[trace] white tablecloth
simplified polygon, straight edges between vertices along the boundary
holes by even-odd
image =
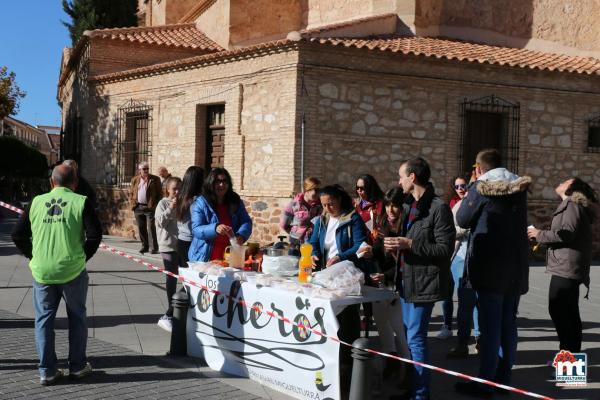
[[[242,283],[231,278],[206,275],[190,269],[180,269],[180,274],[186,278],[206,286],[210,291],[188,285],[191,305],[187,322],[187,346],[189,355],[204,358],[211,369],[239,376],[248,377],[274,389],[300,399],[340,399],[338,371],[339,344],[309,331],[252,309],[258,307],[264,311],[271,311],[291,321],[314,328],[328,335],[336,336],[339,326],[335,315],[348,305],[394,298],[392,291],[365,287],[363,296],[352,296],[336,300],[320,299],[269,287],[260,287],[246,282]],[[244,307],[234,300],[228,299],[223,295],[230,295],[237,299],[242,299],[249,307]]]

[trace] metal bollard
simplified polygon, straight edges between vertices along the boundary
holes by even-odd
[[[186,324],[187,320],[187,313],[189,306],[189,298],[187,292],[184,290],[175,293],[172,297],[173,314],[172,321],[172,329],[169,355],[174,356],[187,356],[187,351]]]
[[[349,400],[363,400],[371,398],[371,385],[372,365],[373,354],[366,351],[364,349],[370,348],[370,340],[367,338],[358,338],[353,342],[352,355],[353,361],[351,385],[349,395]]]

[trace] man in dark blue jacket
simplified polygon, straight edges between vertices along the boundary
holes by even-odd
[[[471,286],[476,292],[480,308],[479,316],[481,333],[480,348],[480,366],[479,377],[504,384],[509,384],[517,346],[517,332],[516,317],[520,296],[528,292],[527,190],[531,183],[531,177],[520,177],[501,167],[501,155],[496,149],[486,149],[478,153],[476,160],[476,172],[477,179],[471,186],[457,213],[458,226],[470,230],[470,234],[465,264],[466,284]],[[493,393],[493,387],[472,382],[457,382],[455,387],[460,393],[489,398]]]

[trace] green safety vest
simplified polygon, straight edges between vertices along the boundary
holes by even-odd
[[[75,193],[70,189],[63,187],[57,187],[48,193],[37,196],[33,199],[29,213],[32,235],[32,258],[29,264],[33,277],[38,283],[47,284],[63,284],[75,279],[85,268],[86,256],[84,250],[85,239],[83,221],[83,213],[86,197]]]

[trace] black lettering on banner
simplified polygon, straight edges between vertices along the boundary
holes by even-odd
[[[286,337],[293,333],[293,325],[289,332],[287,330],[286,332],[286,327],[287,323],[283,321],[284,316],[284,312],[276,307],[274,303],[271,303],[271,307],[273,311],[277,313],[281,318],[278,318],[278,327],[280,334],[282,337]]]
[[[211,306],[211,302],[210,295],[209,291],[203,288],[199,290],[199,291],[196,304],[200,312],[205,313]]]
[[[312,333],[310,329],[311,327],[310,322],[307,317],[303,314],[299,314],[294,318],[293,334],[294,338],[299,342],[305,342],[310,337]]]
[[[238,316],[239,321],[242,326],[246,324],[250,320],[249,316],[245,306],[243,306],[238,302],[244,299],[240,297],[239,301],[235,298],[241,287],[241,283],[239,281],[235,280],[230,287],[227,315],[227,327],[231,328],[232,324],[236,311]]]
[[[252,306],[250,313],[250,321],[252,325],[255,329],[261,329],[268,325],[271,321],[272,317],[262,311],[263,307],[262,303],[258,302],[254,302]],[[258,319],[262,316],[268,316],[268,319],[262,325],[258,323]]]
[[[226,315],[227,315],[228,311],[227,309],[224,313],[219,312],[218,305],[219,303],[222,304],[225,302],[225,295],[221,294],[222,293],[217,294],[215,293],[213,297],[212,307],[213,311],[213,314],[218,317],[222,317]]]

